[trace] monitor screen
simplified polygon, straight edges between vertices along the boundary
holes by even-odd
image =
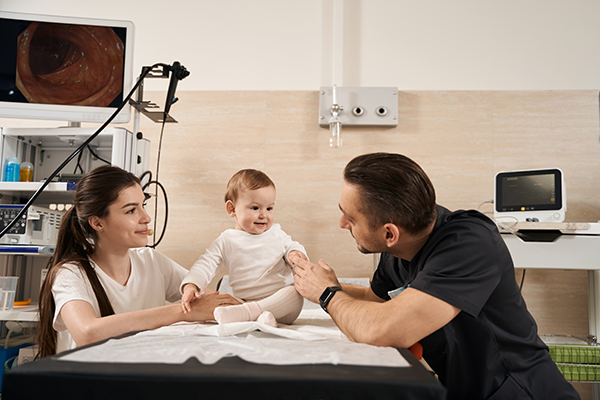
[[[134,27],[130,21],[107,20],[0,12],[0,117],[58,120],[74,122],[104,122],[119,106],[132,87],[133,65],[133,45]],[[130,117],[130,108],[127,104],[113,122],[128,122]]]
[[[520,221],[541,222],[545,221],[560,222],[564,219],[564,212],[566,208],[563,175],[561,169],[544,169],[540,170],[530,170],[501,172],[496,175],[495,190],[495,217],[510,216]]]

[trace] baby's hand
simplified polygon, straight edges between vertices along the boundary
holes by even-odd
[[[191,283],[187,283],[189,284],[184,285],[182,299],[182,303],[181,303],[184,314],[191,311],[191,307],[190,302],[196,298],[200,298],[201,295],[196,285]]]
[[[307,256],[303,253],[299,251],[295,250],[292,250],[288,255],[288,259],[291,264],[295,266],[300,259],[302,259],[306,261],[308,261],[308,260]]]

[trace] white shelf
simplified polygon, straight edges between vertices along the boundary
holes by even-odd
[[[51,182],[40,195],[36,203],[44,202],[51,203],[69,203],[71,202],[75,192],[75,184],[68,182]],[[42,186],[43,182],[0,182],[0,192],[5,199],[10,196],[18,198],[29,198]]]
[[[549,269],[572,270],[600,270],[600,235],[586,235],[582,234],[572,235],[562,235],[558,237],[552,242],[540,242],[530,241],[526,242],[517,236],[503,233],[502,237],[510,252],[515,268],[526,269]]]
[[[29,306],[22,308],[15,308],[10,311],[0,311],[0,321],[38,321],[38,304],[33,304]]]
[[[26,191],[35,192],[42,186],[42,182],[0,182],[0,191]],[[67,191],[68,182],[51,182],[43,191],[57,191],[55,192]]]

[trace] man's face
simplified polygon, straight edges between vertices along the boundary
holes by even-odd
[[[388,250],[383,237],[379,237],[383,234],[377,230],[372,230],[369,224],[369,217],[360,211],[361,195],[359,188],[344,181],[342,188],[342,193],[339,205],[342,215],[340,219],[339,226],[344,229],[348,229],[355,240],[359,251],[365,254],[384,252]]]

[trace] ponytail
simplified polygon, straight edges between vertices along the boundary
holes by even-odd
[[[56,305],[52,293],[52,288],[59,269],[65,264],[76,264],[86,275],[97,298],[102,317],[115,314],[114,310],[102,285],[88,258],[92,251],[92,246],[83,233],[73,206],[64,216],[60,227],[55,251],[49,262],[49,271],[40,291],[39,302],[39,330],[38,337],[39,349],[38,358],[56,354],[57,334],[53,327],[53,322],[56,309]]]
[[[38,339],[39,349],[38,358],[56,354],[57,346],[57,333],[52,326],[56,310],[56,306],[52,292],[52,288],[59,270],[66,264],[75,264],[85,273],[97,299],[100,311],[101,317],[115,314],[107,294],[88,258],[93,254],[96,237],[96,231],[90,227],[88,221],[91,216],[105,217],[108,213],[108,208],[118,197],[120,191],[125,188],[140,183],[139,179],[132,174],[117,167],[107,166],[101,166],[91,171],[80,180],[74,200],[74,206],[69,209],[63,217],[59,229],[55,251],[48,263],[49,267],[47,276],[41,288],[39,298],[39,324]]]

